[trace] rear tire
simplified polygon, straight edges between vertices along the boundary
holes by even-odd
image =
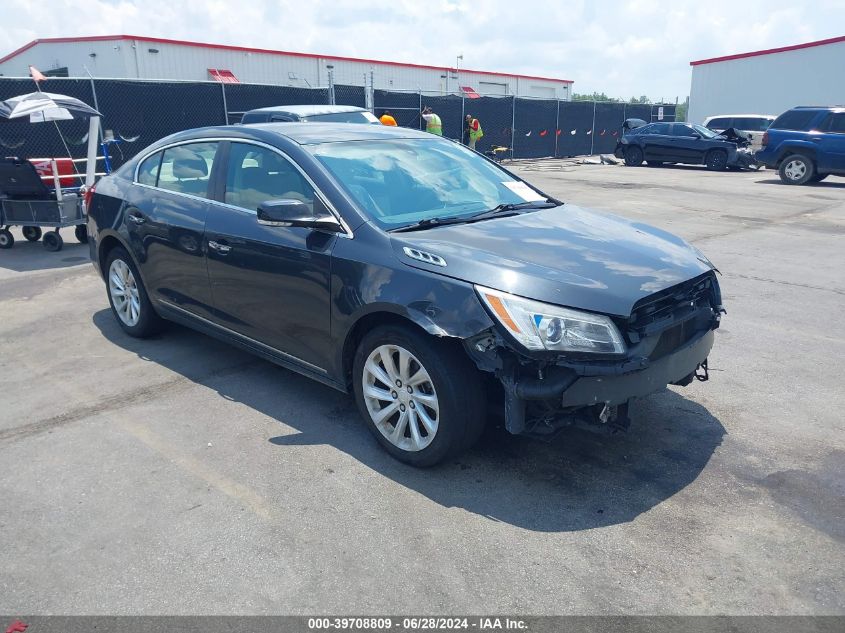
[[[398,460],[417,467],[432,466],[459,453],[474,444],[483,430],[485,419],[485,405],[481,379],[476,368],[461,350],[452,344],[400,325],[389,325],[376,328],[365,335],[357,349],[353,363],[353,390],[359,411],[377,440],[388,453]]]
[[[781,163],[778,170],[780,178],[785,184],[796,185],[802,185],[811,181],[815,174],[815,167],[812,160],[808,156],[800,154],[794,154],[786,157]]]
[[[31,242],[35,242],[42,238],[42,228],[35,226],[24,226],[22,229],[22,233],[26,240]]]
[[[11,232],[7,229],[0,229],[0,249],[9,249],[13,247],[15,242],[14,237]]]
[[[630,146],[626,148],[624,155],[625,157],[625,165],[634,167],[642,165],[643,161],[643,152],[638,146]]]
[[[159,332],[163,325],[163,320],[155,311],[145,289],[135,263],[124,248],[116,247],[109,252],[105,266],[105,274],[108,299],[114,315],[121,328],[129,335],[138,338],[145,338]]]
[[[722,150],[710,150],[705,157],[705,164],[708,170],[713,171],[724,171],[727,166],[727,154]]]
[[[42,244],[47,251],[56,252],[61,250],[63,246],[63,240],[58,231],[49,231],[42,236]]]

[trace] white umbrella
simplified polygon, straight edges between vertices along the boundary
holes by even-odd
[[[30,116],[32,121],[58,120],[72,118],[74,113],[87,117],[101,115],[97,111],[78,99],[64,95],[41,92],[37,92],[10,98],[0,103],[0,116],[10,119]]]

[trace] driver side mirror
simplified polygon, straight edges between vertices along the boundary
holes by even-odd
[[[691,136],[695,139],[700,139],[701,137],[701,135],[699,133],[693,132]]]
[[[267,226],[290,227],[302,227],[331,232],[343,232],[343,228],[332,214],[318,215],[312,212],[308,205],[299,200],[293,199],[268,200],[260,204],[257,211],[257,223]],[[322,204],[315,199],[315,206],[322,207]]]

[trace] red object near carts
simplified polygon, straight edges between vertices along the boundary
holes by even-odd
[[[74,178],[75,172],[73,161],[69,158],[30,158],[29,160],[34,166],[38,174],[49,188],[53,187],[53,177],[52,161],[55,161],[61,186],[71,188],[80,185],[78,179]],[[60,176],[70,176],[65,178]]]

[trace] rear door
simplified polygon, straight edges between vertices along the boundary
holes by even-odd
[[[147,289],[153,298],[207,318],[211,316],[212,310],[203,239],[203,233],[211,204],[208,198],[211,175],[217,164],[219,143],[215,141],[186,143],[166,148],[147,157],[139,164],[136,181],[126,201],[125,219],[130,245],[142,270]]]
[[[325,204],[310,181],[298,167],[280,151],[263,145],[232,141],[226,144],[226,166],[223,187],[217,192],[218,200],[207,220],[208,271],[218,322],[237,333],[282,352],[314,368],[325,369],[331,356],[330,335],[330,289],[331,253],[338,236],[301,227],[268,226],[257,222],[257,207],[267,200],[297,199],[320,211]]]
[[[819,171],[823,173],[845,173],[845,112],[840,113],[831,113],[821,127],[821,134],[813,134],[813,139],[818,145],[817,159]]]
[[[670,134],[670,127],[668,123],[653,123],[647,127],[647,133],[643,133],[641,139],[645,160],[660,161],[673,160]]]

